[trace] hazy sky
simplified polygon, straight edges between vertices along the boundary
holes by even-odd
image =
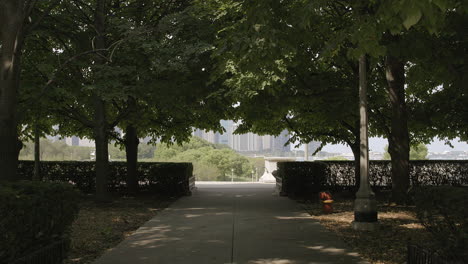
[[[427,145],[429,152],[439,152],[455,150],[464,151],[468,151],[468,144],[465,142],[461,142],[458,140],[452,140],[451,142],[454,148],[444,144],[444,141],[442,141],[435,139],[431,144]],[[369,147],[370,151],[380,152],[384,152],[384,148],[388,143],[386,139],[382,138],[369,138]],[[351,149],[345,145],[326,145],[322,150],[322,151],[338,153],[351,153]]]

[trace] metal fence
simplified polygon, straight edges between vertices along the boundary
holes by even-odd
[[[69,239],[63,239],[52,243],[44,247],[32,252],[29,254],[18,259],[8,264],[61,264],[66,257],[70,243]]]
[[[457,264],[461,262],[456,262],[444,260],[433,251],[426,249],[414,244],[409,244],[408,247],[407,260],[407,264]]]

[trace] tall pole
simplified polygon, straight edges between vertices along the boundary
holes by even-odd
[[[367,63],[365,54],[360,56],[359,63],[359,102],[360,124],[360,188],[356,194],[356,198],[354,206],[354,220],[352,225],[355,230],[363,230],[372,231],[376,229],[378,221],[377,218],[377,207],[374,194],[370,186],[369,179],[369,162],[368,139],[368,126],[367,103]]]
[[[231,182],[233,182],[234,176],[233,174],[234,170],[235,169],[231,169]]]

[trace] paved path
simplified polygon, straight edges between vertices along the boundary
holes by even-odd
[[[122,263],[135,264],[228,264],[317,264],[321,263],[340,264],[366,263],[349,250],[342,242],[305,213],[296,202],[284,197],[278,197],[274,192],[274,184],[215,184],[197,183],[197,189],[191,197],[183,197],[148,222],[115,248],[111,250],[98,259],[94,264],[118,264]]]

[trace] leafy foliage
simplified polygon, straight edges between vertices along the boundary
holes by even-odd
[[[71,146],[67,145],[64,141],[53,141],[46,139],[40,139],[40,160],[76,160],[80,161],[85,160],[90,160],[90,155],[93,149],[94,148],[89,147],[77,146]],[[34,160],[34,142],[26,142],[20,153],[19,158],[25,160]]]
[[[9,263],[13,260],[50,243],[67,235],[70,227],[78,212],[78,192],[71,185],[64,183],[52,183],[21,181],[22,182],[10,183],[3,182],[0,188],[0,213],[2,217],[0,220],[0,229],[2,232],[0,235],[0,263]]]
[[[421,143],[421,144],[410,146],[410,160],[423,160],[427,159],[428,151],[428,149],[426,145]],[[388,160],[390,159],[390,155],[388,152],[388,145],[387,145],[384,147],[385,151],[383,157],[384,160]]]
[[[150,192],[174,196],[186,194],[190,192],[188,182],[192,174],[193,168],[191,163],[157,163],[143,162],[138,164],[138,172],[137,179],[140,184],[140,189],[144,192]],[[76,188],[85,193],[93,193],[96,187],[95,183],[96,179],[94,162],[44,161],[40,163],[43,181],[62,182],[72,183]],[[127,168],[125,162],[111,162],[110,167],[110,175],[107,187],[109,191],[124,193],[127,191],[125,180]],[[30,178],[34,167],[34,162],[28,161],[20,161],[18,175],[24,179]]]
[[[159,161],[168,161],[187,162],[189,161],[194,163],[194,173],[197,177],[198,180],[226,180],[231,179],[231,176],[236,176],[236,180],[244,180],[251,179],[251,172],[253,168],[253,164],[246,157],[242,156],[231,149],[224,145],[218,145],[210,143],[197,137],[192,137],[188,143],[180,145],[167,146],[162,144],[159,144],[155,152],[155,159]]]

